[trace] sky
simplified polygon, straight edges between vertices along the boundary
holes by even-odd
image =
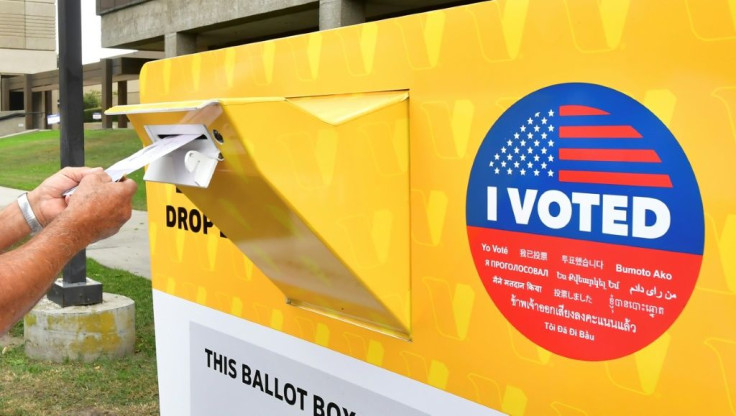
[[[97,62],[103,58],[124,54],[132,51],[132,50],[101,48],[101,18],[96,15],[95,0],[81,0],[82,22],[82,63],[85,64]],[[57,35],[57,54],[58,52],[58,33]],[[58,30],[58,20],[57,22],[57,32]]]

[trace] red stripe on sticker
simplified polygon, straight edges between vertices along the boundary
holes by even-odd
[[[564,105],[559,107],[559,116],[586,116],[605,115],[609,115],[610,113],[593,107],[578,105]]]
[[[559,173],[559,182],[566,182],[600,184],[649,187],[672,188],[673,186],[669,176],[670,175],[662,174],[622,173],[616,172],[576,171],[562,170]]]
[[[631,126],[621,125],[615,126],[559,126],[559,137],[563,138],[642,138],[641,134]]]
[[[561,148],[559,151],[559,160],[586,161],[623,162],[635,162],[662,163],[655,150],[643,149],[628,150],[616,149],[577,149]]]

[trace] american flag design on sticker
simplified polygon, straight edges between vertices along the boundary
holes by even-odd
[[[657,339],[677,318],[686,305],[699,274],[704,244],[704,219],[701,196],[693,169],[674,135],[649,109],[624,93],[596,84],[572,83],[549,86],[532,93],[516,102],[493,123],[477,152],[468,183],[466,215],[469,244],[479,276],[493,302],[514,327],[538,345],[561,355],[582,360],[610,360],[635,352]]]
[[[672,183],[667,173],[643,173],[608,171],[605,163],[599,165],[601,170],[575,170],[575,164],[562,164],[568,168],[555,171],[556,161],[592,162],[649,163],[662,163],[655,149],[638,148],[634,140],[644,138],[632,125],[560,125],[556,122],[565,123],[567,117],[590,117],[590,122],[604,121],[603,117],[611,114],[600,109],[581,105],[562,105],[557,108],[557,113],[553,108],[545,112],[538,111],[529,116],[493,156],[489,164],[496,175],[530,175],[536,177],[555,177],[561,182],[660,187],[672,188]],[[592,146],[594,142],[602,139],[617,141],[614,148],[597,148]]]

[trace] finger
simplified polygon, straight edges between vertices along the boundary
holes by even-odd
[[[106,183],[110,183],[112,181],[110,177],[103,171],[99,171],[88,174],[81,179],[78,186],[87,188],[92,187],[96,187]]]
[[[60,171],[61,174],[77,183],[79,183],[85,176],[104,170],[100,167],[66,167]]]
[[[127,193],[132,194],[136,192],[138,186],[136,182],[130,179],[124,177],[118,182],[123,186],[124,186]]]
[[[106,183],[107,182],[112,182],[112,179],[104,170],[100,169],[101,170],[91,173],[91,175],[96,177],[97,178],[101,181]]]

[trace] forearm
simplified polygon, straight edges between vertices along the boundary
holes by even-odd
[[[28,195],[29,204],[41,225],[45,225],[41,232],[17,249],[0,255],[0,336],[29,310],[47,291],[65,264],[78,252],[92,242],[111,236],[130,218],[133,195],[138,185],[128,179],[115,182],[101,169],[77,168],[66,168],[45,181]],[[0,212],[0,251],[28,235],[30,228],[16,202]],[[77,185],[77,189],[74,195],[67,200],[63,195],[64,191]]]
[[[0,334],[4,333],[32,307],[47,291],[65,264],[80,250],[91,242],[89,237],[83,233],[72,231],[80,228],[69,225],[69,220],[65,218],[61,218],[50,224],[43,231],[19,248],[0,255]]]
[[[31,232],[30,228],[26,222],[21,212],[17,202],[13,202],[0,211],[0,226],[2,227],[0,231],[0,252],[5,250],[25,237]]]

